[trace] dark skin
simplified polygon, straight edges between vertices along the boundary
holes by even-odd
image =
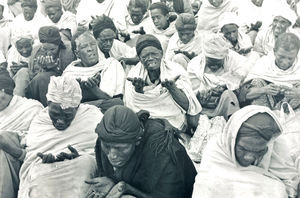
[[[60,154],[59,154],[55,156],[53,154],[49,153],[47,154],[37,153],[37,156],[41,158],[42,159],[42,163],[51,163],[63,161],[67,159],[68,160],[70,160],[76,158],[80,156],[76,149],[74,148],[70,145],[68,145],[68,149],[72,152],[70,153],[61,152]]]

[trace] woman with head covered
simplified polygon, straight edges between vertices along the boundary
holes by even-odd
[[[121,197],[128,195],[141,198],[190,198],[196,172],[192,162],[189,158],[184,148],[175,137],[178,132],[167,121],[159,119],[148,119],[150,113],[143,111],[139,112],[138,115],[128,108],[123,106],[114,106],[105,113],[103,119],[97,127],[98,138],[95,150],[99,173],[99,177],[86,181],[88,183],[92,184],[89,192],[86,197]]]
[[[26,147],[26,156],[20,172],[20,179],[19,198],[52,197],[70,197],[79,198],[83,197],[87,190],[88,186],[84,184],[84,180],[93,176],[96,171],[96,163],[93,151],[97,137],[94,131],[97,125],[102,118],[102,114],[95,106],[80,104],[82,98],[80,85],[74,78],[66,77],[56,77],[52,76],[50,81],[47,96],[48,107],[40,112],[31,123],[27,138]]]
[[[279,198],[296,197],[299,180],[298,172],[293,166],[291,159],[286,155],[288,146],[275,139],[282,133],[282,128],[278,119],[272,111],[266,107],[256,106],[248,106],[233,114],[223,131],[217,138],[209,142],[205,150],[198,172],[194,186],[193,197],[210,198],[217,197],[232,198],[241,197],[250,198],[254,197],[261,198]]]

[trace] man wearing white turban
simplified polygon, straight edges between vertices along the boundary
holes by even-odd
[[[19,198],[40,197],[46,195],[50,197],[71,197],[78,198],[83,197],[87,190],[88,185],[84,183],[84,180],[93,176],[96,172],[96,162],[93,152],[97,137],[94,131],[103,116],[99,110],[93,106],[84,104],[80,104],[81,98],[81,91],[79,83],[73,78],[67,77],[56,77],[52,76],[50,81],[47,95],[48,107],[41,111],[35,118],[30,126],[27,138],[26,146],[26,156],[22,167],[20,171],[20,179]]]

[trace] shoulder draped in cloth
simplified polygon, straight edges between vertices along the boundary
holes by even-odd
[[[78,109],[75,117],[70,126],[65,131],[58,131],[53,125],[48,113],[48,108],[46,108],[37,115],[30,127],[27,138],[27,154],[21,169],[20,172],[20,181],[19,198],[40,197],[43,195],[47,195],[51,197],[65,197],[70,196],[76,198],[83,197],[87,191],[88,185],[84,183],[84,180],[94,176],[96,172],[96,163],[93,150],[96,142],[97,136],[95,132],[95,128],[102,118],[102,113],[94,106],[81,104]],[[64,152],[69,153],[67,146],[70,145],[76,149],[80,155],[79,157],[71,160],[66,160],[62,162],[56,162],[52,164],[43,164],[41,158],[37,157],[38,152],[45,153],[51,153],[54,155]]]
[[[193,198],[201,197],[208,198],[218,197],[231,198],[242,197],[270,197],[274,198],[291,197],[295,197],[299,180],[299,176],[290,159],[286,156],[287,148],[282,142],[275,140],[281,134],[282,128],[278,119],[272,111],[268,108],[260,106],[250,105],[234,113],[223,130],[223,133],[218,136],[215,140],[209,142],[204,153],[198,172],[194,186]],[[271,139],[268,144],[268,151],[257,165],[251,165],[247,167],[243,167],[237,162],[234,150],[237,136],[242,124],[251,117],[259,113],[266,113],[274,119],[275,124],[279,127],[280,131],[274,131]]]
[[[182,76],[176,81],[176,86],[184,92],[187,97],[189,101],[189,107],[186,113],[173,99],[170,93],[166,88],[162,87],[160,83],[156,84],[152,84],[149,79],[147,71],[141,63],[132,68],[127,76],[132,78],[137,77],[141,78],[151,85],[144,87],[144,94],[136,93],[134,87],[130,81],[126,81],[125,86],[125,92],[124,96],[125,106],[130,108],[137,112],[141,110],[146,110],[150,112],[150,118],[159,118],[168,120],[173,126],[177,128],[182,129],[185,122],[185,114],[196,115],[201,111],[201,107],[191,88],[191,85],[186,73],[182,67],[182,66],[172,62],[166,62],[162,61],[160,69],[160,81],[164,81],[166,78],[171,80],[180,75]]]

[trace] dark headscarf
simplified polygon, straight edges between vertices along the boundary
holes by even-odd
[[[22,8],[24,6],[30,6],[38,8],[37,7],[37,0],[21,0],[21,4]]]
[[[238,138],[243,137],[256,137],[265,139],[267,141],[271,140],[272,136],[273,137],[280,132],[279,126],[276,123],[276,122],[269,114],[265,113],[259,113],[254,115],[244,122],[241,127],[238,133]]]
[[[5,92],[6,94],[13,95],[13,91],[15,87],[15,85],[14,81],[10,76],[7,70],[5,69],[0,69],[0,90]]]
[[[140,35],[136,43],[136,51],[138,56],[139,56],[142,50],[147,47],[152,46],[160,50],[162,50],[162,47],[160,41],[154,36],[150,34],[146,34],[144,35]]]
[[[117,30],[114,23],[110,17],[103,15],[99,17],[98,17],[95,22],[94,25],[92,25],[93,34],[95,38],[98,38],[100,33],[104,30],[106,29],[110,29],[114,31],[116,34],[117,32]]]
[[[144,131],[143,127],[137,115],[130,109],[124,106],[117,105],[112,107],[105,112],[104,116],[101,121],[96,128],[96,132],[101,140],[105,142],[128,143],[134,143],[140,140],[142,135],[143,135]]]
[[[60,33],[58,28],[53,26],[44,26],[39,29],[39,39],[41,43],[50,43],[61,46],[65,46],[64,45],[61,39]]]

